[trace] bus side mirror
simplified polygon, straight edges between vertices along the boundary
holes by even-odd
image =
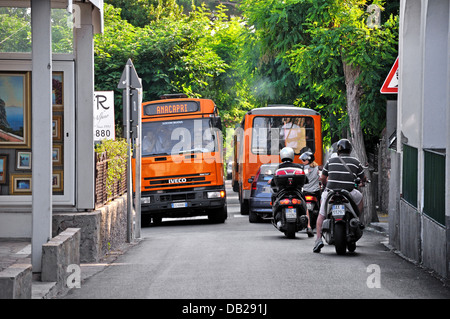
[[[220,130],[222,130],[222,125],[221,118],[219,117],[214,117],[213,124],[213,126],[219,129]]]

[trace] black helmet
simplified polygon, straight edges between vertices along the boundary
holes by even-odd
[[[314,162],[315,158],[313,153],[308,151],[301,154],[300,159],[304,161],[309,161],[310,163]]]
[[[337,146],[337,154],[346,153],[350,154],[352,150],[352,146],[349,140],[347,139],[342,139],[338,141]]]
[[[287,161],[293,162],[294,158],[294,150],[290,147],[284,147],[280,152],[280,158],[282,162]]]

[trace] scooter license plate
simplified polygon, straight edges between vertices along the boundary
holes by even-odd
[[[296,208],[286,208],[285,212],[286,216],[286,219],[296,219],[297,217],[297,213]]]
[[[345,215],[345,206],[343,205],[332,205],[331,212],[332,212],[332,216],[341,216]]]

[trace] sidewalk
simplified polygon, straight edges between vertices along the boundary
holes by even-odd
[[[373,222],[368,225],[368,228],[382,233],[387,235],[389,231],[389,227],[388,220],[389,218],[387,214],[378,214],[378,216],[379,222]]]
[[[31,265],[31,241],[22,239],[4,239],[0,238],[0,273],[4,270],[11,266],[19,264],[27,264]],[[108,255],[103,258],[99,263],[80,263],[81,273],[81,282],[88,278],[103,270],[119,256],[130,246],[138,243],[139,239],[135,242],[131,244],[126,244],[120,249],[116,251],[110,251]],[[51,299],[61,292],[57,290],[55,282],[43,282],[33,274],[31,293],[31,299]]]

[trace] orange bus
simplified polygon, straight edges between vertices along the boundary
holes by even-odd
[[[296,155],[293,162],[300,163],[299,154],[309,148],[314,154],[317,165],[323,165],[323,149],[322,140],[321,117],[319,113],[311,109],[297,107],[290,105],[269,105],[268,107],[256,108],[249,111],[244,117],[241,123],[236,128],[233,137],[233,160],[232,181],[233,191],[238,192],[241,209],[241,214],[248,214],[252,180],[261,164],[280,162],[279,151],[286,146],[292,147]]]
[[[161,221],[163,217],[185,217],[205,215],[213,222],[224,222],[227,217],[226,195],[224,177],[221,126],[221,121],[215,103],[209,99],[188,98],[184,95],[172,95],[161,96],[161,100],[142,103],[141,175],[141,216],[143,225],[150,222],[157,223]],[[133,177],[135,167],[133,163]]]

